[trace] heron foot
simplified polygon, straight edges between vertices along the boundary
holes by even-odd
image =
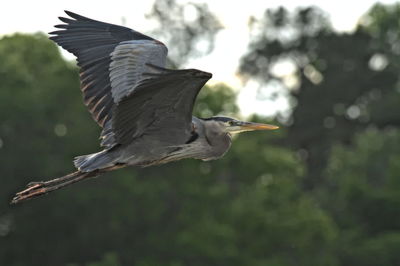
[[[42,181],[35,181],[28,183],[26,187],[29,188],[36,185],[42,185],[46,182]]]

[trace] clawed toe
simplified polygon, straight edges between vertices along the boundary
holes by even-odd
[[[16,193],[17,196],[21,195],[26,194],[31,191],[40,187],[44,184],[39,182],[34,182],[37,184],[31,184],[31,183],[27,186],[28,188],[20,192]]]
[[[33,181],[35,182],[31,182],[27,184],[27,188],[28,188],[38,185],[42,185],[45,183],[42,181]]]

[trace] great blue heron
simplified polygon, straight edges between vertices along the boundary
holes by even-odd
[[[127,166],[147,166],[165,163],[186,158],[209,160],[217,159],[224,155],[231,145],[231,134],[245,131],[278,129],[273,125],[245,122],[226,117],[214,117],[203,119],[192,116],[192,109],[198,92],[213,75],[196,69],[174,70],[165,68],[167,49],[163,43],[150,37],[128,28],[98,21],[68,11],[64,11],[70,18],[59,17],[64,24],[56,25],[60,30],[52,32],[50,39],[76,56],[80,72],[81,88],[84,100],[95,121],[103,128],[100,139],[104,150],[97,153],[75,157],[74,164],[78,171],[46,182],[29,183],[27,189],[16,194],[11,203],[15,203],[44,194],[89,177],[97,176],[105,172]]]

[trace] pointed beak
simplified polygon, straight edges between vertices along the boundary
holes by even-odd
[[[239,126],[243,129],[247,131],[260,130],[274,130],[279,128],[278,126],[274,125],[258,123],[246,122],[241,122],[243,123]]]
[[[247,131],[264,130],[274,130],[279,128],[278,126],[267,124],[258,123],[246,122],[238,121],[238,122],[231,126],[227,128],[227,131],[231,133],[238,133]]]

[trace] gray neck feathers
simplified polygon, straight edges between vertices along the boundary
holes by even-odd
[[[210,120],[206,121],[204,121],[204,131],[205,137],[210,145],[211,146],[220,151],[224,153],[230,146],[231,144],[231,137],[229,133],[225,132],[225,130],[224,125],[219,122]]]

